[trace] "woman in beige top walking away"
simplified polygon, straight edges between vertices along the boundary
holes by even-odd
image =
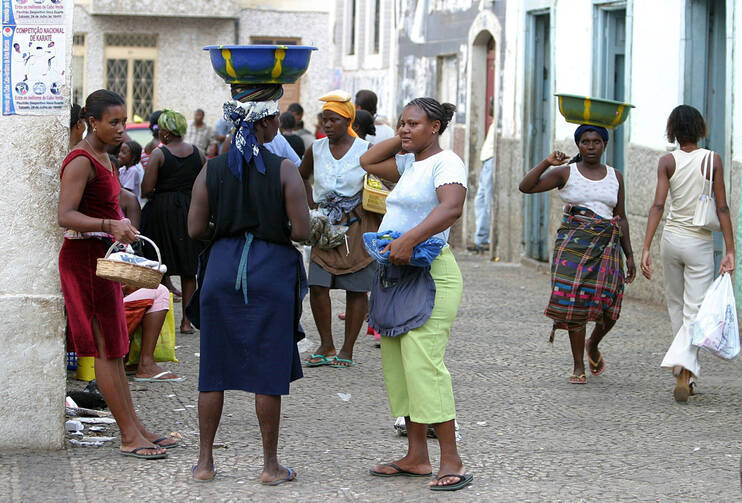
[[[650,209],[641,263],[642,274],[648,279],[652,280],[653,270],[650,255],[650,247],[664,211],[665,202],[669,191],[671,202],[662,237],[661,255],[664,273],[665,293],[673,331],[675,337],[660,366],[671,369],[676,378],[674,397],[677,402],[686,402],[692,392],[690,378],[699,376],[698,348],[691,344],[692,326],[705,294],[714,279],[714,250],[711,231],[692,225],[697,202],[708,183],[712,183],[717,213],[724,239],[726,252],[721,262],[719,273],[732,272],[735,264],[735,246],[725,188],[722,161],[718,153],[698,147],[697,142],[706,136],[706,124],[699,111],[689,105],[680,105],[673,110],[668,119],[666,132],[669,142],[679,142],[679,149],[660,158],[658,166],[658,178],[654,202]],[[713,167],[704,174],[702,170],[708,155]]]

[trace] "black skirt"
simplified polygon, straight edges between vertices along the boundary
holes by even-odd
[[[142,234],[153,240],[159,247],[163,262],[167,267],[167,275],[190,276],[195,276],[197,271],[198,256],[204,246],[200,241],[191,239],[188,235],[187,224],[188,212],[191,198],[190,193],[180,192],[160,192],[144,206],[143,217]],[[153,260],[157,259],[155,252],[150,245],[145,245],[145,256]]]

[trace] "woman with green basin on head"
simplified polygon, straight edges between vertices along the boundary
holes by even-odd
[[[556,188],[565,205],[562,224],[557,232],[551,269],[552,275],[551,298],[544,314],[553,319],[552,342],[556,329],[568,330],[573,360],[573,371],[569,378],[570,384],[587,384],[584,356],[586,350],[591,374],[598,376],[606,370],[606,362],[597,346],[614,326],[620,314],[624,284],[632,282],[635,276],[635,268],[624,204],[624,185],[621,173],[600,162],[608,140],[608,131],[602,127],[582,124],[574,132],[574,139],[580,153],[567,163],[568,155],[556,150],[526,174],[519,186],[521,192],[529,194],[547,192]],[[585,341],[587,322],[596,322],[590,338]],[[624,274],[621,250],[626,258],[627,273]]]

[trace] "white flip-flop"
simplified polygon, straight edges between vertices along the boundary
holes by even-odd
[[[151,377],[134,377],[134,382],[180,382],[185,380],[185,377],[180,377],[167,379],[161,378],[168,374],[174,374],[169,371],[165,371]]]

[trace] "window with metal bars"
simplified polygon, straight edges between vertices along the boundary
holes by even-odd
[[[127,114],[130,120],[134,120],[134,115],[145,120],[154,109],[156,81],[157,35],[141,34],[106,34],[104,38],[106,43],[105,54],[106,88],[121,95],[125,99],[127,106]]]
[[[83,105],[85,98],[85,81],[86,73],[85,69],[86,57],[86,35],[83,33],[74,33],[73,38],[72,62],[71,66],[72,94],[72,102]]]

